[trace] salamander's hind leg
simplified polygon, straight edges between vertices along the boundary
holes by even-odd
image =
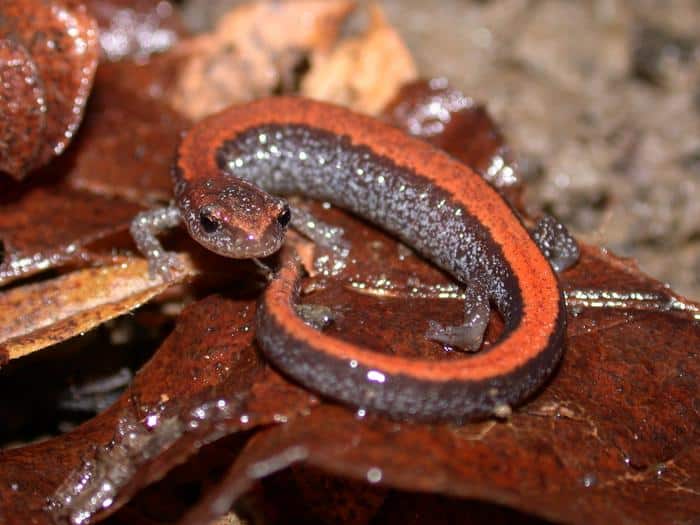
[[[148,260],[150,279],[154,279],[158,274],[164,278],[168,278],[172,270],[178,268],[179,264],[175,254],[165,251],[156,235],[176,226],[181,222],[181,216],[177,207],[171,205],[139,213],[132,221],[130,228],[130,232],[139,250]]]
[[[444,326],[435,321],[429,321],[429,328],[426,334],[426,338],[469,352],[477,352],[482,344],[484,334],[490,317],[490,308],[487,294],[480,284],[473,283],[466,289],[465,308],[465,316],[463,324],[455,326]]]
[[[531,232],[532,237],[555,271],[559,273],[574,265],[578,260],[580,256],[580,251],[576,241],[563,224],[559,222],[553,217],[549,215],[544,215],[537,223]]]
[[[312,304],[297,304],[294,306],[297,314],[307,325],[311,326],[317,330],[322,331],[336,320],[337,316],[328,306]]]

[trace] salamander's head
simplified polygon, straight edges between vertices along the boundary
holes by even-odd
[[[208,249],[221,255],[233,258],[249,258],[264,257],[277,251],[283,243],[287,226],[291,218],[291,212],[286,201],[266,193],[253,184],[229,177],[213,177],[205,181],[189,182],[176,190],[178,201],[186,227],[193,238]]]

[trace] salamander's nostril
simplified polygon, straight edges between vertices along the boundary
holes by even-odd
[[[281,213],[277,216],[277,221],[282,227],[286,227],[289,223],[291,219],[291,212],[289,206],[285,204],[283,209]]]

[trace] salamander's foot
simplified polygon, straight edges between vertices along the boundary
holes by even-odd
[[[324,305],[308,304],[295,304],[295,310],[298,316],[308,325],[320,331],[321,331],[328,327],[334,321],[336,317],[330,308]]]
[[[534,240],[542,252],[549,261],[551,266],[558,274],[574,265],[578,260],[580,256],[580,250],[576,241],[563,224],[559,222],[553,217],[549,215],[544,215],[537,223],[531,233]]]
[[[472,325],[468,323],[456,326],[444,326],[435,321],[430,320],[426,338],[436,341],[448,346],[457,348],[467,352],[474,352],[478,351],[482,343],[486,325]]]
[[[181,261],[176,253],[164,251],[159,255],[154,257],[150,257],[148,261],[149,276],[152,280],[160,277],[165,281],[169,280],[175,272],[184,270]]]
[[[429,327],[425,338],[469,352],[477,352],[481,346],[490,315],[490,308],[487,294],[480,285],[476,284],[466,289],[464,324],[456,326],[444,326],[435,321],[429,321]]]
[[[259,259],[260,258],[252,258],[250,259],[259,271],[264,278],[269,282],[275,277],[275,272],[273,268]]]

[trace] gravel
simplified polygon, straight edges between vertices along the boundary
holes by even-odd
[[[428,3],[423,0],[384,0],[380,2],[412,50],[422,76],[445,76],[469,95],[486,104],[519,155],[531,212],[545,210],[561,218],[580,239],[612,249],[615,253],[636,258],[643,270],[691,298],[700,299],[700,30],[700,3],[696,0],[593,0],[585,3],[568,0],[443,0]],[[208,26],[217,11],[236,2],[191,0],[184,8],[191,26],[199,30]]]

